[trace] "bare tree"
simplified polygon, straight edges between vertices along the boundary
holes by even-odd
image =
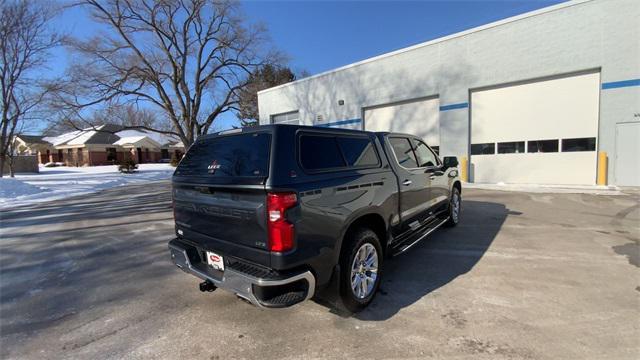
[[[5,155],[5,161],[9,166],[9,173],[10,177],[15,177],[14,162],[16,156],[21,155],[20,149],[18,148],[19,144],[16,138],[21,136],[33,129],[31,127],[32,123],[24,121],[19,121],[17,126],[13,130],[13,137],[9,139],[9,142],[7,147],[7,151]]]
[[[21,122],[28,121],[43,102],[44,98],[51,89],[40,81],[33,78],[34,70],[43,69],[51,49],[60,44],[61,36],[50,30],[49,23],[55,12],[41,3],[35,1],[19,0],[0,0],[0,81],[2,89],[2,106],[0,144],[0,177],[4,176],[4,165],[10,150],[16,131],[22,128]],[[12,161],[10,161],[11,176],[13,176]]]
[[[101,24],[106,31],[88,40],[75,40],[70,44],[83,60],[69,71],[68,85],[59,92],[66,109],[73,109],[74,113],[64,115],[69,119],[85,119],[82,110],[102,102],[133,103],[141,107],[150,106],[160,111],[170,122],[169,130],[143,124],[127,127],[144,129],[177,136],[188,146],[200,135],[207,133],[220,114],[237,109],[238,92],[247,85],[248,75],[257,67],[279,60],[279,54],[269,49],[265,29],[261,26],[250,26],[243,19],[235,1],[190,0],[104,0],[85,0],[81,3],[91,11],[92,18]]]
[[[119,125],[126,127],[135,127],[140,126],[150,128],[158,129],[162,131],[171,131],[171,126],[168,121],[164,121],[165,119],[164,115],[157,112],[149,108],[142,108],[138,107],[134,104],[116,104],[103,110],[95,111],[93,115],[93,120],[95,124],[102,124],[107,123]]]
[[[142,108],[130,103],[122,104],[109,104],[93,110],[90,115],[83,117],[82,121],[72,120],[65,117],[50,120],[46,128],[43,133],[50,136],[57,135],[71,131],[78,130],[80,125],[85,125],[84,128],[96,128],[100,125],[105,124],[112,124],[119,125],[123,128],[152,128],[170,132],[172,129],[171,124],[162,113],[150,108]]]

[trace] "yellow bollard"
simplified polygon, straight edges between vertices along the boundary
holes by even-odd
[[[608,162],[607,153],[601,150],[598,154],[597,177],[597,185],[607,185],[607,174]]]
[[[468,182],[467,172],[468,168],[467,163],[467,158],[465,157],[461,157],[459,167],[460,165],[460,177],[461,181],[466,182]]]

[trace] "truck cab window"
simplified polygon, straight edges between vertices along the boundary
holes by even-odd
[[[418,161],[419,167],[431,167],[438,166],[439,162],[436,155],[428,148],[426,144],[420,141],[413,139],[415,151],[415,153]]]
[[[397,160],[398,164],[406,168],[415,168],[419,167],[414,154],[412,147],[407,138],[391,137],[389,140],[394,152],[395,156]]]

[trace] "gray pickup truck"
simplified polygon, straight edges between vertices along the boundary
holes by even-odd
[[[442,225],[455,226],[460,220],[461,188],[455,156],[442,159],[419,137],[406,134],[349,130],[290,125],[267,125],[202,136],[190,148],[178,166],[172,178],[176,238],[169,243],[172,260],[181,269],[202,279],[200,290],[209,292],[221,287],[257,306],[271,308],[290,306],[310,298],[320,289],[336,283],[344,306],[355,313],[371,303],[381,282],[385,258],[403,253]]]

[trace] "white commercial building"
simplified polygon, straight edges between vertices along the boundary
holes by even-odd
[[[514,17],[382,55],[283,85],[259,92],[260,123],[286,123],[412,133],[421,136],[442,155],[455,155],[466,160],[469,182],[596,185],[599,167],[602,182],[624,186],[640,186],[640,30],[640,0],[592,0],[569,2]]]

